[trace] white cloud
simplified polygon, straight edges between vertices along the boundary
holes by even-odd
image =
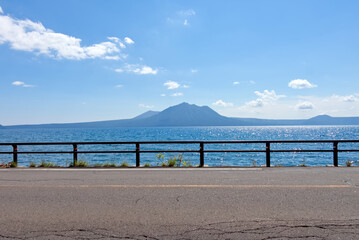
[[[183,96],[183,93],[175,93],[170,96],[174,96],[173,97]]]
[[[139,104],[139,107],[150,109],[154,108],[154,106],[152,105]]]
[[[221,101],[223,100],[219,100],[213,103],[212,104],[212,105],[217,106],[225,107],[229,107],[233,106],[233,103],[227,102]]]
[[[0,13],[3,14],[4,13],[0,5]]]
[[[191,73],[197,73],[199,71],[196,69],[191,69],[191,71],[190,69]]]
[[[246,106],[256,108],[262,107],[263,105],[263,99],[259,99],[261,98],[254,100],[246,103]]]
[[[136,73],[143,74],[155,74],[153,75],[157,74],[158,70],[156,69],[152,69],[151,67],[147,66],[143,66],[138,70],[137,68],[134,72]]]
[[[158,73],[158,69],[154,69],[150,67],[145,65],[135,64],[124,64],[126,65],[122,68],[115,69],[115,71],[120,73],[125,72],[130,72],[142,75],[152,74],[155,75]]]
[[[277,95],[274,90],[268,91],[269,90],[265,90],[262,92],[257,91],[253,92],[259,97],[257,99],[246,103],[245,106],[250,107],[259,108],[257,107],[262,107],[266,104],[271,104],[278,100],[278,99],[286,97],[285,95]]]
[[[116,88],[120,88],[124,86],[120,84],[119,84],[114,87]]]
[[[310,110],[314,108],[313,104],[310,102],[300,102],[302,103],[298,103],[296,106],[296,109],[303,110]]]
[[[166,95],[167,94],[162,94],[159,96],[165,97]]]
[[[274,90],[268,91],[269,90],[264,90],[263,93],[262,93],[258,91],[253,92],[262,99],[266,101],[274,101],[279,99],[280,98],[287,97],[284,95],[277,95]]]
[[[294,89],[299,89],[310,88],[314,88],[318,86],[314,84],[312,84],[308,81],[304,79],[296,79],[289,82],[288,86]]]
[[[183,24],[186,26],[189,24],[187,19],[185,19]]]
[[[184,85],[181,87],[185,88],[189,88],[191,86],[187,85]]]
[[[165,83],[164,82],[164,87],[165,85],[168,89],[172,90],[170,89],[175,89],[181,86],[179,85],[181,84],[176,83],[178,82],[173,81],[169,81]]]
[[[237,81],[233,82],[233,85],[237,85],[241,84]]]
[[[27,87],[35,87],[33,85],[25,84],[24,82],[20,81],[16,81],[12,82],[12,85],[16,86]]]
[[[123,44],[118,38],[114,37],[107,38],[111,41],[107,41],[87,46],[81,46],[81,39],[61,33],[54,32],[52,29],[45,28],[41,22],[34,22],[28,19],[24,20],[15,19],[9,16],[0,15],[0,44],[9,44],[12,49],[31,52],[38,54],[42,54],[53,58],[78,60],[85,59],[92,59],[96,58],[116,60],[122,58],[122,56],[119,48],[123,48]]]
[[[24,82],[19,81],[15,81],[11,83],[13,84],[11,85],[19,86],[24,85]]]
[[[117,37],[108,37],[108,39],[119,44],[120,48],[126,48],[125,44]],[[125,40],[126,42],[126,37]]]
[[[134,42],[131,38],[127,37],[124,38],[125,42],[125,43],[130,44],[134,44]]]

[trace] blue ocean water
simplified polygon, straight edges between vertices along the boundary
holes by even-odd
[[[84,142],[105,141],[164,141],[187,140],[203,140],[207,141],[214,140],[339,140],[346,139],[350,140],[359,139],[359,126],[287,126],[283,127],[171,127],[149,128],[127,128],[65,129],[61,128],[45,129],[0,129],[0,142],[65,142],[80,141]],[[205,153],[205,164],[211,166],[255,166],[265,165],[265,153]],[[303,164],[310,166],[323,166],[333,164],[333,153],[271,153],[272,165],[297,166]],[[72,160],[72,154],[19,154],[18,165],[28,166],[30,162],[50,161],[61,166],[67,166]],[[107,162],[119,164],[126,162],[135,166],[135,154],[117,154],[79,154],[78,160],[85,160],[91,164]],[[332,149],[332,144],[328,143],[292,144],[272,144],[270,149]],[[206,150],[218,149],[265,150],[265,144],[212,144],[204,146]],[[179,150],[183,149],[198,150],[200,145],[196,144],[165,145],[141,145],[141,150],[156,150],[160,151],[166,149]],[[135,145],[80,145],[78,150],[135,150]],[[72,151],[72,145],[67,146],[19,146],[18,151]],[[346,161],[353,161],[353,165],[359,165],[359,153],[352,153],[340,152],[339,157],[339,164],[344,166]],[[156,158],[156,153],[141,153],[141,164],[150,163],[153,167],[161,162]],[[184,159],[195,165],[199,164],[199,153],[183,153]],[[359,149],[359,143],[339,143],[339,149]],[[0,163],[4,161],[11,161],[12,155],[0,154]],[[0,146],[0,151],[12,151],[11,146]],[[177,153],[164,153],[165,159],[179,155]]]

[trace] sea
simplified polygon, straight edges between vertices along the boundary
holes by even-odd
[[[225,140],[349,140],[359,140],[359,126],[281,126],[269,127],[162,127],[140,128],[48,128],[10,129],[0,129],[0,142],[5,143],[28,142],[100,142],[143,141],[202,141]],[[148,164],[152,166],[159,166],[168,159],[181,158],[185,164],[195,166],[199,164],[199,153],[181,153],[181,150],[199,150],[199,144],[141,144],[141,150],[155,150],[159,153],[140,153],[141,165]],[[327,152],[311,152],[293,153],[271,153],[271,165],[276,166],[327,166],[333,164],[333,153]],[[205,165],[212,166],[238,166],[249,167],[265,165],[265,153],[205,153],[204,157]],[[85,161],[90,165],[109,163],[119,165],[125,163],[129,165],[135,165],[136,159],[135,153],[98,153],[94,154],[79,154],[77,159]],[[18,166],[27,166],[31,163],[38,164],[43,161],[50,162],[59,166],[69,166],[72,161],[72,154],[18,154]],[[333,143],[271,143],[271,150],[278,150],[301,149],[306,150],[333,150]],[[204,150],[265,150],[265,144],[204,144]],[[106,150],[110,151],[135,150],[135,144],[120,145],[112,144],[105,145],[78,145],[78,151],[102,151]],[[45,146],[20,146],[17,151],[72,151],[72,145],[64,146],[57,145]],[[359,152],[339,152],[339,165],[346,165],[349,161],[352,166],[359,166]],[[338,149],[359,149],[359,143],[339,143]],[[0,162],[11,162],[12,154],[0,154]],[[12,151],[12,146],[0,146],[0,152]],[[178,153],[162,153],[161,150],[178,150]]]

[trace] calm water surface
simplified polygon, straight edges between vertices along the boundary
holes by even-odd
[[[333,126],[327,127],[307,126],[287,127],[180,127],[146,128],[108,128],[86,129],[0,129],[0,142],[51,142],[74,141],[161,141],[184,140],[302,140],[324,140],[359,139],[359,126]],[[224,166],[229,165],[242,166],[265,165],[265,153],[205,153],[205,164],[212,166]],[[297,166],[303,164],[310,166],[323,166],[332,163],[332,153],[271,153],[272,165]],[[108,162],[119,164],[126,162],[131,165],[135,165],[135,154],[79,154],[79,159],[85,160],[91,164]],[[47,154],[39,155],[19,155],[19,165],[27,166],[31,162],[39,163],[44,160],[63,166],[71,162],[72,155]],[[271,149],[332,149],[332,144],[272,144]],[[265,150],[264,144],[215,144],[205,145],[205,149],[252,149]],[[142,145],[141,150],[188,149],[198,150],[198,144],[188,144],[184,145]],[[80,145],[78,150],[134,150],[134,145],[114,145],[98,146],[94,145],[84,146]],[[72,150],[72,146],[20,146],[18,151],[47,151]],[[353,161],[355,165],[359,165],[359,153],[339,153],[339,164],[344,165],[346,161]],[[141,157],[141,164],[148,163],[155,166],[160,162],[156,157],[155,153],[143,153]],[[195,153],[183,154],[185,160],[195,165],[199,163],[199,155]],[[359,149],[359,144],[340,143],[338,149]],[[11,155],[0,155],[0,161],[11,161]],[[0,147],[0,151],[12,151],[11,147]],[[178,154],[164,154],[165,159],[179,155]]]

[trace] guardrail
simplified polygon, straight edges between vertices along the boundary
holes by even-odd
[[[13,154],[13,162],[17,163],[19,154],[73,154],[73,162],[76,166],[78,154],[110,153],[134,153],[136,156],[136,167],[140,167],[140,153],[173,153],[177,152],[184,153],[199,153],[200,157],[200,162],[199,167],[204,167],[204,153],[265,153],[266,157],[266,167],[271,167],[271,153],[290,152],[296,153],[305,152],[333,152],[333,164],[336,168],[338,165],[338,152],[359,152],[359,149],[338,149],[338,143],[359,143],[359,140],[279,140],[277,141],[147,141],[125,142],[54,142],[22,143],[0,143],[0,146],[12,146],[13,151],[7,152],[0,152],[0,154]],[[272,150],[270,145],[277,143],[332,143],[332,149],[300,149],[278,150]],[[204,146],[212,144],[265,144],[265,149],[261,150],[205,150]],[[141,150],[140,145],[147,145],[149,144],[198,144],[200,148],[193,150],[184,149],[180,150]],[[134,144],[134,150],[112,151],[78,151],[78,145],[131,145]],[[30,145],[34,146],[51,145],[72,145],[73,151],[18,151],[18,146],[28,146]]]

